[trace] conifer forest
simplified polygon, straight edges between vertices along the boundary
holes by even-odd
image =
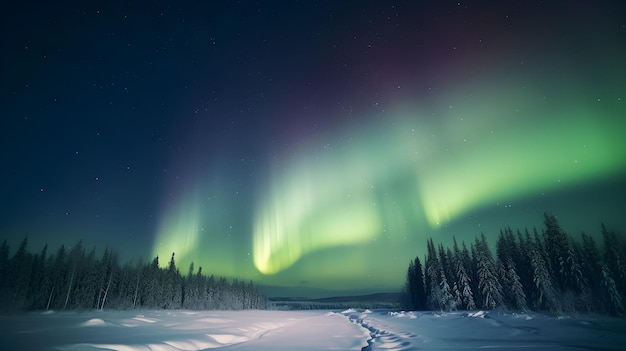
[[[254,283],[203,274],[202,266],[196,270],[192,262],[186,275],[182,275],[175,263],[174,252],[166,268],[160,268],[158,255],[150,263],[120,264],[116,253],[107,248],[101,256],[97,257],[95,248],[86,251],[81,241],[70,248],[61,245],[53,254],[49,254],[47,245],[36,255],[27,251],[28,239],[24,238],[13,256],[9,258],[10,247],[5,239],[0,248],[0,312],[8,312],[26,310],[76,310],[99,309],[174,309],[209,310],[213,309],[226,310],[260,309],[265,307],[265,298]]]
[[[560,226],[555,216],[544,214],[544,229],[514,230],[509,227],[502,229],[496,242],[494,255],[484,234],[468,244],[454,240],[452,247],[436,246],[431,237],[426,243],[427,248],[423,266],[419,256],[410,262],[402,292],[404,308],[412,310],[440,310],[444,311],[490,309],[502,309],[516,311],[533,310],[559,314],[579,312],[624,315],[626,296],[626,247],[614,232],[601,225],[602,243],[597,243],[593,236],[582,233],[579,241],[568,235]],[[267,308],[267,300],[255,283],[206,274],[192,263],[184,275],[176,265],[174,252],[165,268],[161,268],[158,255],[151,262],[121,263],[117,254],[108,248],[99,256],[94,248],[86,250],[81,240],[69,249],[63,245],[50,254],[47,245],[35,255],[28,250],[28,238],[24,238],[14,254],[5,239],[0,248],[0,313],[35,310],[142,309],[240,310]]]
[[[560,226],[555,215],[544,214],[545,227],[540,234],[537,229],[514,232],[511,228],[501,230],[493,256],[484,234],[477,238],[467,247],[464,241],[460,244],[454,239],[452,248],[441,245],[435,246],[432,239],[427,239],[427,251],[423,268],[419,256],[410,262],[407,272],[403,303],[407,309],[452,311],[457,310],[494,309],[500,308],[514,311],[533,310],[559,314],[579,312],[623,315],[626,296],[626,248],[614,233],[601,226],[603,241],[602,249],[592,236],[582,233],[579,241],[568,235]]]

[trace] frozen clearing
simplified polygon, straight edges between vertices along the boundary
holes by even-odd
[[[601,349],[606,350],[624,350],[626,343],[626,319],[591,316],[558,318],[535,313],[521,314],[505,314],[494,312],[455,313],[366,311],[349,309],[341,312],[319,311],[130,311],[32,313],[0,317],[0,350],[107,350],[130,351],[148,350],[157,351],[190,351],[218,349],[241,350],[454,350],[525,348],[559,350]]]

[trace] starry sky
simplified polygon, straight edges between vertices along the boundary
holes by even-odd
[[[619,1],[264,1],[41,2],[23,1],[3,5],[1,42],[0,151],[0,239],[7,238],[14,248],[25,235],[32,251],[82,241],[87,247],[114,248],[124,260],[160,258],[165,265],[173,251],[182,273],[192,261],[210,273],[253,280],[263,285],[296,288],[313,295],[317,288],[349,292],[395,290],[401,287],[409,260],[424,253],[428,236],[447,245],[454,237],[469,242],[482,232],[493,240],[503,226],[541,228],[544,211],[557,215],[563,228],[575,238],[581,231],[598,236],[601,221],[620,234],[626,233],[626,6]]]

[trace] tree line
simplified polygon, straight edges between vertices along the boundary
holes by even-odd
[[[196,271],[193,263],[189,266],[188,275],[183,276],[176,265],[174,252],[167,267],[160,269],[158,256],[148,263],[143,262],[120,264],[118,256],[115,252],[107,248],[102,255],[98,257],[95,247],[86,251],[81,241],[69,249],[61,245],[54,254],[49,254],[47,245],[37,254],[28,253],[28,238],[24,238],[13,256],[9,258],[10,248],[5,239],[0,248],[0,312],[33,310],[120,309],[180,309],[204,310],[217,309],[221,310],[262,309],[266,307],[266,300],[257,286],[250,282],[204,274],[201,266]]]
[[[427,242],[427,250],[423,268],[419,256],[410,262],[403,292],[403,304],[405,308],[417,310],[441,310],[446,311],[502,308],[515,311],[534,310],[554,313],[587,312],[621,315],[625,313],[624,304],[626,297],[626,248],[616,235],[602,224],[603,250],[599,249],[593,236],[581,233],[581,241],[574,240],[561,228],[555,215],[544,214],[544,227],[541,234],[534,228],[531,236],[529,229],[514,232],[510,227],[502,230],[496,243],[495,258],[492,254],[484,234],[474,239],[469,248],[462,242],[460,247],[454,237],[452,249],[439,244],[436,249],[431,237]]]

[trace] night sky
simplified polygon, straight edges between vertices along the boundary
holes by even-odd
[[[493,240],[503,226],[541,228],[544,212],[556,214],[563,228],[576,238],[582,230],[599,238],[601,221],[621,235],[626,231],[626,7],[622,1],[254,1],[38,2],[24,1],[3,5],[1,42],[0,151],[0,240],[8,239],[13,249],[27,235],[31,251],[83,241],[85,247],[114,248],[123,260],[160,258],[164,265],[174,251],[182,273],[192,261],[206,272],[252,280],[264,285],[358,291],[400,289],[410,258],[424,254],[427,236],[447,245],[454,236],[468,243],[482,232]]]

